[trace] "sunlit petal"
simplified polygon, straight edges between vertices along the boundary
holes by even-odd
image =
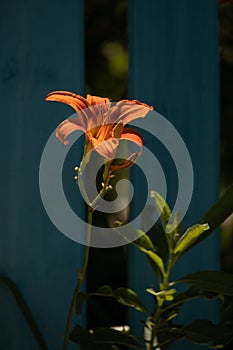
[[[133,120],[141,117],[145,117],[148,113],[149,111],[153,109],[153,107],[135,100],[123,100],[119,102],[109,110],[107,117],[109,123],[115,123],[119,121],[120,120],[122,120],[123,124],[125,125],[129,123],[129,122]]]
[[[112,130],[111,135],[112,137],[116,138],[120,138],[122,134],[124,127],[123,122],[121,121],[119,121]]]
[[[143,139],[140,134],[136,130],[129,128],[124,128],[120,139],[124,139],[135,143],[139,147],[139,151],[132,154],[126,159],[122,162],[117,164],[111,164],[111,167],[110,167],[112,171],[116,171],[121,169],[128,168],[134,165],[134,164],[141,155],[142,154],[142,150],[144,143]]]
[[[67,91],[55,91],[50,93],[49,93],[46,98],[47,101],[52,101],[61,102],[69,105],[73,108],[74,108],[76,112],[78,112],[83,109],[88,108],[90,105],[88,101],[83,97]]]
[[[121,139],[124,139],[136,143],[139,147],[141,150],[144,144],[144,141],[140,133],[133,129],[129,128],[124,128],[121,137]]]
[[[94,128],[102,125],[104,120],[104,114],[106,114],[110,108],[111,103],[109,99],[96,96],[87,95],[87,98],[67,91],[55,91],[48,94],[46,98],[47,101],[52,101],[64,103],[72,107],[79,115],[81,124],[85,126],[85,130],[94,129]]]
[[[83,126],[80,122],[78,118],[71,118],[73,119],[68,119],[64,121],[60,124],[59,125],[56,130],[56,136],[59,140],[65,144],[68,144],[69,142],[70,141],[66,140],[67,136],[68,136],[73,132],[77,130],[81,130],[85,132],[85,130]]]
[[[95,148],[95,150],[105,158],[107,159],[111,159],[114,158],[117,148],[119,145],[119,140],[114,138],[106,140],[105,140],[99,143]]]
[[[114,159],[120,139],[131,141],[139,147],[139,152],[134,153],[121,164],[116,165],[114,169],[126,168],[131,166],[141,154],[143,146],[143,140],[140,134],[136,131],[130,128],[123,127],[131,121],[137,118],[146,116],[153,107],[135,100],[122,100],[113,105],[110,100],[111,99],[89,95],[85,98],[79,95],[65,91],[54,91],[47,95],[46,100],[60,102],[64,103],[72,107],[78,114],[77,118],[68,119],[61,123],[56,130],[56,135],[63,143],[68,144],[67,136],[76,130],[82,130],[86,135],[86,139],[85,154],[93,149],[106,159]]]
[[[88,131],[86,134],[86,135],[96,152],[97,152],[105,158],[108,159],[114,158],[117,148],[119,144],[119,140],[115,138],[110,138],[106,140],[100,141],[92,136]]]
[[[89,104],[91,105],[102,104],[106,104],[110,103],[110,102],[109,98],[104,98],[97,96],[93,96],[89,94],[88,93],[86,98]]]
[[[112,132],[114,125],[112,124],[102,124],[99,128],[96,138],[98,138],[99,141],[102,141],[107,139],[112,136]]]
[[[129,128],[124,128],[120,139],[127,140],[135,143],[139,147],[139,151],[132,154],[126,159],[122,162],[117,164],[111,164],[110,168],[111,168],[112,171],[122,170],[120,169],[128,168],[134,165],[134,164],[141,155],[142,154],[142,150],[144,143],[143,139],[140,134],[136,130]]]

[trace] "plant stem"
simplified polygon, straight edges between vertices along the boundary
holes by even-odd
[[[82,269],[78,273],[78,279],[73,295],[69,312],[66,326],[65,335],[63,346],[63,350],[68,350],[69,337],[72,324],[72,320],[75,312],[76,302],[78,295],[79,295],[86,272],[88,264],[90,250],[91,234],[92,223],[93,217],[93,213],[98,202],[102,198],[103,198],[106,193],[109,189],[109,183],[111,173],[109,169],[110,162],[108,165],[106,162],[104,173],[104,181],[102,189],[95,199],[91,203],[85,189],[82,179],[82,166],[77,171],[78,178],[77,179],[88,205],[87,214],[87,223],[86,242],[86,246],[83,264]]]
[[[85,200],[89,207],[90,204],[90,200],[88,196],[84,185],[82,179],[82,168],[80,167],[81,168],[76,167],[75,170],[77,174],[77,177],[76,175],[75,179],[79,186],[81,190],[83,196]]]
[[[93,210],[89,205],[88,209],[87,220],[88,225],[87,226],[87,235],[86,246],[83,264],[82,268],[78,273],[78,281],[74,291],[72,299],[68,317],[66,327],[64,342],[63,346],[63,350],[67,350],[68,346],[70,331],[72,323],[73,316],[74,316],[77,297],[80,291],[86,272],[88,264],[90,249],[91,231],[91,227],[93,216]]]
[[[161,296],[157,298],[157,304],[156,311],[153,316],[153,327],[151,333],[151,337],[150,341],[149,350],[153,350],[155,345],[154,344],[154,340],[156,336],[159,323],[159,320],[163,310],[162,310],[165,299],[165,298],[163,295],[161,298]],[[166,271],[164,275],[163,282],[160,288],[160,291],[166,291],[169,287],[169,281],[172,268],[174,266],[173,253],[171,252],[170,251],[168,265]]]
[[[110,168],[109,170],[110,163],[108,162],[109,163],[105,163],[105,167],[103,177],[103,181],[104,181],[102,185],[103,186],[100,192],[97,196],[90,204],[91,207],[94,208],[100,199],[104,197],[104,195],[112,188],[109,185],[109,184],[111,173]]]
[[[150,345],[149,349],[152,350],[154,349],[154,340],[156,336],[158,326],[158,322],[162,311],[162,307],[163,305],[164,299],[160,298],[158,301],[156,311],[153,317],[154,324],[152,330],[151,334]]]

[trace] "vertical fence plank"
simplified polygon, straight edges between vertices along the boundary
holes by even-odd
[[[154,105],[155,109],[173,123],[185,142],[192,159],[194,170],[194,189],[192,201],[185,219],[185,225],[195,223],[214,202],[218,198],[219,184],[219,96],[218,85],[219,81],[218,72],[218,22],[217,1],[213,0],[204,1],[200,0],[181,0],[177,1],[165,0],[149,0],[145,2],[138,0],[129,0],[129,42],[130,96]],[[217,233],[202,243],[184,257],[176,269],[175,276],[181,276],[187,273],[203,269],[219,269],[219,238]],[[130,265],[130,285],[142,294],[151,278],[147,272],[149,267],[136,250],[131,250]],[[204,306],[196,305],[189,306],[189,310],[183,309],[182,321],[186,322],[200,315],[214,319],[218,318],[218,308],[211,303]],[[135,314],[132,318],[133,326],[137,331],[140,317]],[[184,348],[195,349],[195,346],[185,344]],[[167,179],[171,179],[172,175],[168,171],[166,175]],[[135,179],[136,187],[140,180]],[[178,349],[183,349],[180,343]]]
[[[83,0],[70,0],[66,2],[60,0],[26,1],[5,1],[0,2],[0,38],[2,47],[0,61],[0,108],[2,133],[1,138],[1,208],[0,275],[7,276],[13,280],[24,296],[47,342],[50,349],[61,349],[62,340],[70,301],[77,273],[77,267],[83,255],[82,247],[68,239],[57,230],[50,221],[44,209],[40,198],[38,174],[41,154],[48,138],[60,121],[72,113],[71,109],[60,104],[45,103],[44,99],[47,93],[53,90],[67,90],[83,93],[84,85],[84,77],[83,6]],[[1,296],[0,347],[8,350],[27,349],[36,349],[35,343],[6,287],[1,286]],[[70,182],[73,178],[72,168],[70,163]]]

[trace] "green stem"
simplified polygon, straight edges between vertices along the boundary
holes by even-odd
[[[94,209],[99,200],[104,197],[104,195],[112,188],[109,185],[110,178],[111,174],[110,167],[110,162],[106,162],[108,163],[105,163],[105,167],[103,175],[103,187],[100,192],[97,196],[90,204],[90,206]]]
[[[104,177],[103,181],[104,181],[102,189],[95,199],[91,204],[84,185],[82,179],[82,166],[78,169],[77,167],[77,180],[83,194],[88,205],[87,222],[86,242],[86,246],[83,264],[82,269],[78,273],[78,280],[73,295],[69,312],[66,326],[65,335],[63,346],[63,350],[68,350],[69,337],[72,324],[72,320],[75,312],[76,301],[81,289],[83,281],[85,277],[87,269],[89,257],[90,250],[91,234],[92,223],[93,217],[93,213],[98,202],[105,194],[109,189],[109,184],[111,172],[110,173],[109,168],[110,162],[108,165],[106,162],[105,166]]]
[[[153,350],[155,346],[154,345],[154,340],[157,334],[158,327],[160,318],[163,311],[163,306],[165,299],[164,295],[162,298],[161,296],[157,298],[157,304],[156,311],[153,316],[153,327],[151,333],[150,345],[149,350]],[[173,254],[174,253],[170,252],[168,264],[166,271],[164,275],[163,282],[160,288],[160,291],[166,291],[169,287],[169,281],[172,268],[174,265]]]
[[[154,348],[154,340],[157,333],[158,323],[159,320],[161,315],[163,303],[164,303],[164,299],[158,299],[157,307],[153,317],[154,324],[152,329],[150,343],[150,348],[148,349],[153,350]]]
[[[163,291],[167,290],[169,286],[169,282],[171,271],[174,265],[174,257],[173,253],[170,253],[169,258],[167,269],[165,274],[164,277],[162,288]]]
[[[81,168],[76,167],[75,170],[77,174],[77,176],[75,178],[80,188],[84,198],[87,204],[90,206],[90,200],[87,194],[84,184],[82,180],[82,168],[80,167]]]
[[[79,271],[78,276],[78,281],[74,291],[72,299],[68,317],[66,327],[64,342],[63,346],[63,350],[67,350],[68,348],[69,338],[72,322],[73,316],[74,316],[77,297],[80,291],[86,272],[88,264],[90,249],[91,231],[91,227],[93,216],[93,209],[90,207],[88,207],[87,224],[88,222],[87,229],[87,235],[86,246],[83,264],[81,271]]]
[[[164,313],[171,309],[181,305],[186,302],[189,301],[197,299],[199,299],[203,296],[201,295],[196,295],[191,297],[190,297],[184,300],[182,300],[172,303],[165,307],[162,311],[162,313]]]

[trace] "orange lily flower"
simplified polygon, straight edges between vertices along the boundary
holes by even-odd
[[[148,112],[154,108],[136,100],[122,100],[114,104],[107,98],[89,95],[85,98],[70,92],[62,91],[56,91],[48,94],[45,100],[52,101],[62,102],[69,105],[78,113],[78,117],[65,120],[57,127],[56,135],[64,144],[68,144],[67,136],[76,130],[82,130],[86,136],[86,149],[85,154],[94,149],[106,159],[113,159],[121,138],[135,143],[139,146],[140,151],[131,155],[124,163],[116,165],[116,170],[123,167],[130,167],[141,153],[143,145],[143,140],[138,132],[130,128],[124,126],[134,119],[141,117],[145,117]]]

